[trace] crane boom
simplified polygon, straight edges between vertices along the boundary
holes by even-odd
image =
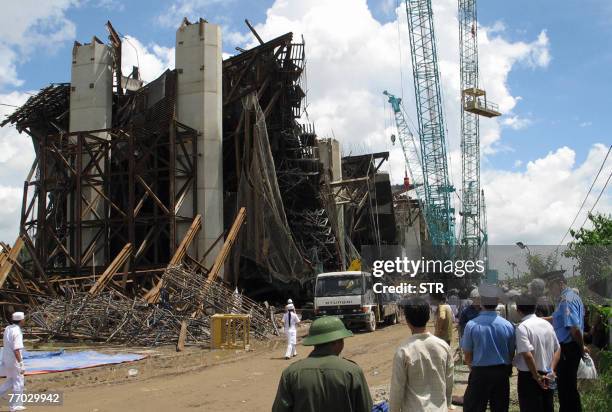
[[[400,145],[403,153],[406,166],[411,180],[419,200],[424,201],[424,193],[422,165],[418,148],[415,141],[414,136],[406,120],[406,116],[401,101],[402,99],[386,91],[382,93],[388,97],[388,101],[391,105],[393,110]]]
[[[486,255],[487,230],[486,225],[486,209],[484,203],[484,195],[481,191],[480,178],[480,159],[479,116],[493,117],[501,115],[496,105],[487,101],[485,91],[479,88],[479,74],[477,37],[478,29],[476,0],[458,0],[459,35],[460,45],[460,58],[461,100],[462,104],[461,117],[462,188],[461,225],[461,239],[462,255],[467,258],[474,259]]]
[[[442,103],[431,0],[405,0],[408,22],[415,93],[424,185],[424,202],[427,208],[428,225],[433,246],[446,246],[453,247],[455,243],[455,219],[450,194],[455,190],[450,184],[448,172],[445,133],[445,124],[442,107]]]
[[[461,239],[461,244],[464,253],[468,256],[473,257],[477,255],[482,244],[481,219],[479,125],[479,119],[478,115],[465,110],[465,100],[469,97],[462,92],[461,129],[462,177]],[[459,6],[459,13],[460,65],[461,91],[478,88],[478,62],[476,0],[458,0]]]

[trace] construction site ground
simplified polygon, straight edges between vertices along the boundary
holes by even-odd
[[[64,396],[62,411],[84,411],[95,412],[118,411],[270,411],[281,372],[289,363],[307,356],[311,349],[298,344],[298,357],[290,361],[284,359],[285,342],[281,338],[264,344],[256,343],[250,351],[211,351],[198,348],[190,348],[185,352],[177,354],[172,347],[150,351],[151,356],[143,361],[115,366],[100,367],[83,370],[28,377],[26,384],[27,392],[62,391]],[[346,339],[343,356],[353,360],[363,368],[374,399],[378,401],[388,397],[388,386],[390,381],[392,358],[397,345],[411,333],[404,322],[397,325],[381,328],[374,333],[356,333],[353,338]],[[454,395],[463,395],[467,381],[467,367],[456,366]],[[300,328],[300,336],[306,335],[308,329],[306,325]],[[516,399],[515,382],[513,378],[513,393],[511,397]],[[43,410],[32,405],[31,410]],[[455,411],[461,411],[462,407],[456,407]]]

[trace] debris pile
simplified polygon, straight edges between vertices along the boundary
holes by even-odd
[[[42,304],[33,311],[32,319],[36,326],[33,332],[48,339],[77,339],[147,346],[176,343],[179,338],[182,321],[187,323],[186,344],[210,344],[210,317],[216,313],[247,314],[251,316],[251,336],[260,340],[267,339],[274,331],[274,327],[265,307],[244,296],[232,291],[221,283],[209,280],[204,273],[187,270],[180,266],[170,266],[162,276],[163,286],[158,303],[151,304],[140,298],[129,298],[117,291],[112,289],[94,295],[87,292],[80,292],[66,297],[45,299]]]

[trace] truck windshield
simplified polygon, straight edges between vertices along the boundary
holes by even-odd
[[[329,277],[325,277],[317,279],[315,294],[317,297],[332,296],[361,295],[363,292],[363,282],[361,276],[333,276]]]

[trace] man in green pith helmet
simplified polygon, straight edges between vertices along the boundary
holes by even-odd
[[[353,362],[339,356],[344,347],[344,338],[353,336],[352,332],[346,329],[340,318],[332,316],[325,316],[314,321],[310,327],[309,334],[303,341],[303,345],[315,347],[307,358],[297,361],[284,370],[281,377],[275,401],[272,407],[272,412],[319,412],[324,411],[345,412],[371,412],[373,404],[365,377],[361,368]]]

